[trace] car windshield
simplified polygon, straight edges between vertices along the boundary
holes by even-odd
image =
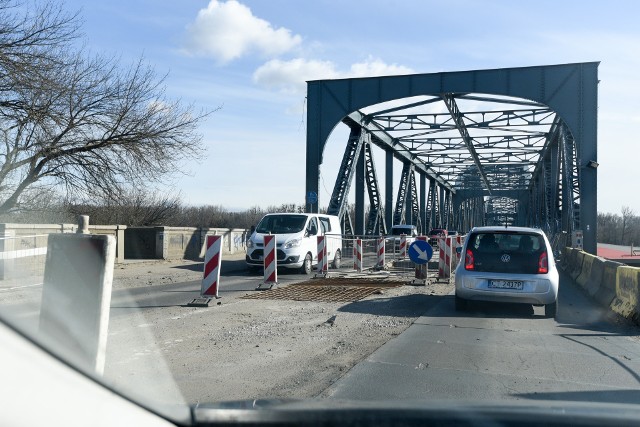
[[[260,222],[256,228],[257,233],[272,234],[281,234],[296,233],[302,231],[308,217],[305,215],[266,215]]]
[[[640,423],[640,197],[636,194],[640,84],[640,1],[507,1],[93,0],[0,0],[0,425],[150,425],[143,418],[126,418],[132,409],[176,425],[273,425],[293,414],[304,414],[303,422],[326,426],[320,415],[329,411],[344,425],[412,425],[427,407],[450,410],[458,417],[451,425],[481,422],[502,426],[488,412],[521,413],[513,421],[546,424],[546,416],[575,415],[575,420],[610,426],[625,415]],[[400,423],[385,423],[377,416],[391,411],[400,415]],[[346,416],[354,406],[366,415],[362,421]]]

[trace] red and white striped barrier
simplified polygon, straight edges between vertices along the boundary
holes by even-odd
[[[454,256],[455,258],[455,262],[452,268],[455,269],[460,262],[461,258],[461,253],[457,252],[457,248],[462,247],[463,239],[463,237],[459,235],[455,237],[455,243],[453,246]]]
[[[327,252],[327,248],[325,238],[325,236],[317,236],[317,253],[318,261],[317,268],[318,272],[323,274],[328,271]]]
[[[400,246],[399,250],[401,259],[402,258],[406,258],[407,256],[407,235],[405,234],[401,234],[400,237]]]
[[[450,278],[451,254],[451,238],[447,237],[438,237],[439,255],[439,271],[438,278],[441,279]]]
[[[277,267],[276,244],[276,235],[264,235],[264,251],[263,256],[264,278],[264,284],[268,283],[273,284],[277,283]]]
[[[457,253],[457,248],[462,246],[463,236],[450,236],[448,237],[439,238],[438,242],[439,250],[439,273],[438,277],[442,279],[451,277],[451,272],[456,268],[461,258],[461,254]]]
[[[356,239],[354,243],[354,249],[353,253],[354,263],[354,270],[359,271],[357,272],[362,272],[362,254],[363,248],[362,243],[362,239]]]
[[[201,287],[201,296],[215,297],[218,298],[218,292],[220,276],[222,240],[222,236],[206,236],[206,249],[204,263],[204,275]]]
[[[380,237],[377,241],[377,263],[376,265],[378,269],[384,269],[385,265],[385,239]]]

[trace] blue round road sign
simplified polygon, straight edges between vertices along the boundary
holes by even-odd
[[[318,199],[317,193],[312,191],[309,191],[307,195],[307,202],[311,204],[313,204],[317,203]]]
[[[433,254],[433,250],[431,246],[428,242],[420,240],[416,240],[409,246],[408,253],[409,257],[414,263],[419,264],[426,264],[431,258]]]

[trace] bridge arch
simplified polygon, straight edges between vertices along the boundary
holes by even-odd
[[[561,146],[571,146],[573,153],[565,154],[564,158],[573,157],[575,175],[558,184],[565,189],[572,184],[583,190],[577,192],[574,200],[564,199],[564,206],[576,207],[575,222],[584,232],[584,248],[593,253],[596,249],[597,201],[596,189],[597,178],[597,135],[597,62],[529,67],[349,79],[308,81],[307,108],[306,199],[308,211],[316,211],[322,202],[318,200],[319,176],[325,145],[330,133],[339,122],[346,123],[353,130],[364,126],[369,118],[360,111],[369,106],[399,99],[419,96],[436,97],[445,100],[454,120],[458,112],[456,101],[468,94],[488,94],[529,100],[540,105],[548,106],[560,119],[554,130],[557,141],[570,140]],[[541,154],[532,181],[530,192],[544,185],[547,192],[543,170],[548,162],[548,169],[562,170],[567,176],[571,167],[557,165],[563,157],[551,154]],[[427,178],[451,190],[451,194],[458,194],[450,204],[454,208],[473,196],[467,190],[456,192],[450,182],[443,182],[442,175],[416,164],[421,180]],[[525,209],[529,212],[536,212],[538,225],[549,222],[548,211],[551,204],[533,199]],[[572,231],[567,218],[552,218],[554,230]],[[524,198],[522,194],[508,194],[497,188],[495,192],[485,191],[486,195]],[[551,196],[538,189],[541,198]],[[485,176],[485,190],[490,189]],[[386,147],[393,151],[391,143]],[[395,152],[396,158],[403,156]],[[411,163],[410,155],[406,162]],[[377,135],[368,135],[376,139]]]

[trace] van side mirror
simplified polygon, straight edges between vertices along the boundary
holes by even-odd
[[[253,224],[250,228],[250,234],[253,234],[255,232],[256,228],[255,224],[254,226]]]
[[[462,251],[462,247],[460,246],[456,248],[456,252],[459,256],[460,255]]]

